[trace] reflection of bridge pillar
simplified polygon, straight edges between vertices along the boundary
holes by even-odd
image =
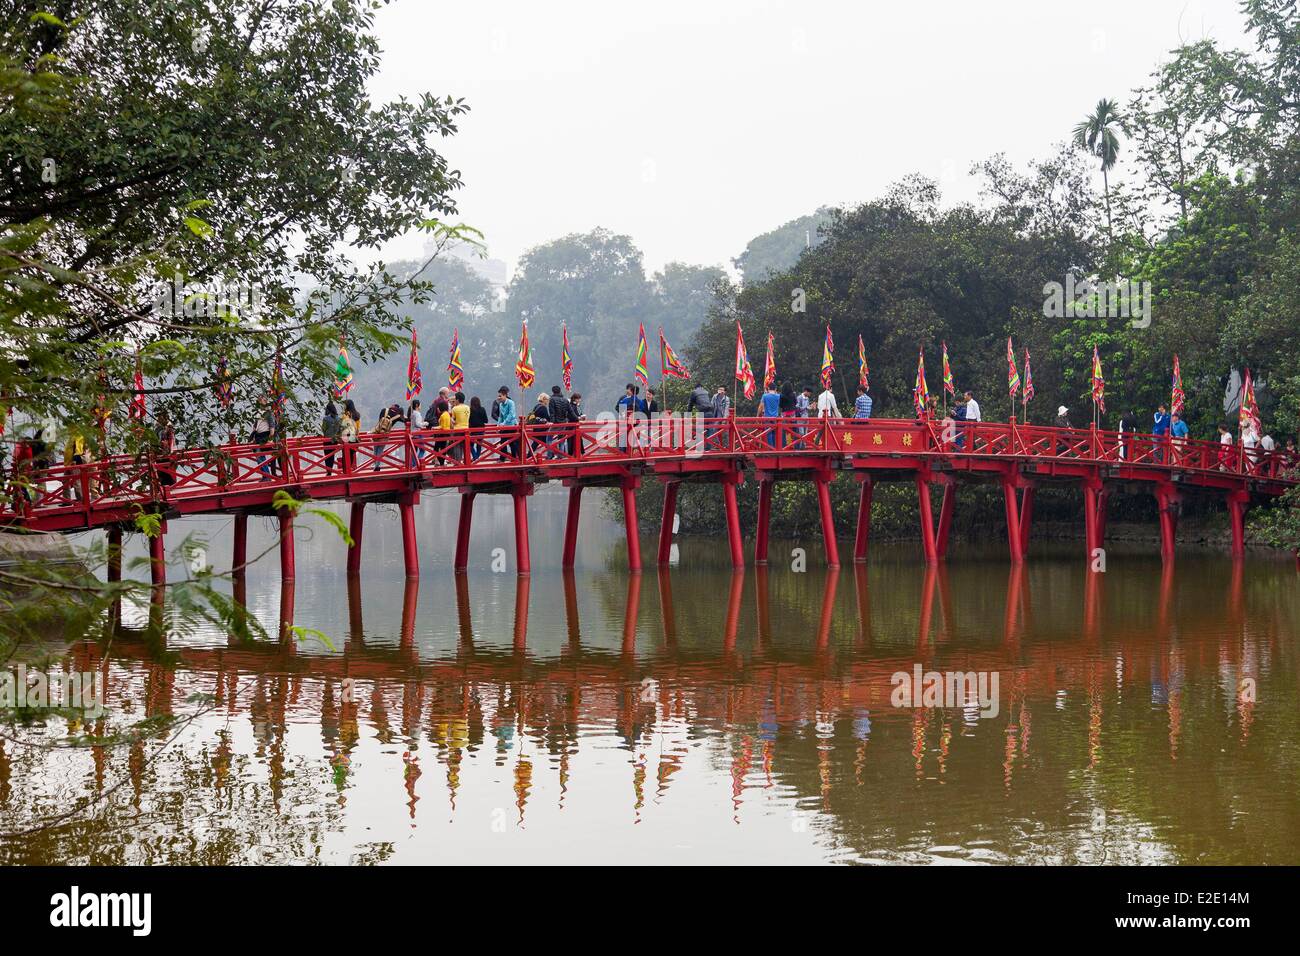
[[[414,506],[418,498],[418,492],[412,492],[401,496],[398,503],[402,530],[405,575],[407,579],[418,578],[419,574],[419,564],[418,547],[414,516]]]
[[[418,601],[419,581],[418,576],[408,577],[405,583],[403,595],[403,604],[400,635],[400,646],[408,648],[413,646],[415,622]]]
[[[639,523],[635,493],[640,481],[638,477],[627,477],[620,482],[628,549],[629,570],[639,572],[642,568],[640,546]]]
[[[870,647],[872,642],[871,633],[871,609],[867,570],[865,566],[857,566],[855,570],[855,588],[857,604],[858,634],[859,647],[864,648]]]
[[[513,505],[516,552],[516,565],[517,573],[523,575],[529,574],[531,570],[527,508],[527,498],[532,487],[525,484],[516,484],[511,490]]]
[[[660,617],[665,645],[670,650],[676,649],[676,633],[674,608],[671,587],[671,575],[667,573],[658,573],[657,579],[660,603]]]
[[[243,512],[237,512],[234,517],[232,556],[231,564],[232,568],[232,574],[241,576],[245,574],[247,561],[247,535],[248,515]]]
[[[462,572],[454,574],[457,605],[459,640],[462,649],[472,651],[473,647],[473,633],[467,574]]]
[[[822,598],[821,611],[817,635],[817,647],[818,651],[824,651],[829,647],[831,626],[833,618],[834,604],[839,571],[836,567],[830,569],[826,577]]]
[[[663,501],[657,562],[661,566],[669,563],[670,558],[679,482],[675,481],[668,481],[663,484]]]
[[[770,643],[771,637],[770,603],[769,598],[769,572],[766,565],[758,565],[756,569],[756,604],[758,631],[758,639],[760,647],[766,648]]]
[[[1227,504],[1230,520],[1232,538],[1231,553],[1234,558],[1244,557],[1245,549],[1245,519],[1249,498],[1248,492],[1243,490],[1230,492],[1227,497]]]
[[[1020,501],[1019,516],[1021,547],[1022,556],[1026,556],[1028,553],[1035,489],[1031,484],[1023,488]]]
[[[575,566],[577,537],[579,526],[581,503],[582,485],[575,483],[569,489],[566,518],[562,565],[562,569],[571,569]]]
[[[622,653],[630,658],[635,652],[637,626],[642,578],[641,574],[634,572],[629,576],[622,636]]]
[[[774,483],[771,479],[759,479],[759,496],[755,546],[755,563],[764,566],[768,560],[768,552],[771,506]]]
[[[513,637],[513,647],[518,652],[523,652],[526,648],[530,578],[526,572],[521,572],[516,583],[515,613]]]
[[[829,568],[838,569],[839,565],[838,548],[829,489],[829,475],[820,473],[814,476],[814,482],[816,486],[825,551],[826,563]]]
[[[737,499],[737,486],[738,482],[733,475],[724,475],[721,481],[724,498],[724,504],[728,529],[728,539],[733,568],[744,568],[743,539],[741,531]]]
[[[279,527],[279,547],[282,582],[290,583],[296,580],[296,569],[293,532],[294,526],[294,515],[291,509],[281,508],[277,515]]]
[[[918,473],[916,480],[918,499],[918,509],[923,552],[927,563],[933,564],[937,563],[938,559],[935,543],[933,518],[928,474]]]
[[[462,491],[460,498],[456,547],[453,567],[454,571],[464,571],[468,564],[469,547],[474,503],[476,493],[472,491]]]
[[[949,480],[944,483],[943,496],[941,502],[939,519],[935,541],[935,549],[936,557],[940,560],[945,559],[955,510],[956,485],[955,481]]]
[[[871,522],[871,511],[874,481],[869,474],[863,474],[859,476],[860,488],[855,540],[854,557],[855,562],[866,562],[868,552]]]
[[[738,628],[740,607],[743,590],[744,574],[740,569],[733,569],[729,593],[727,612],[724,628],[723,645],[724,652],[729,655],[734,652]],[[726,485],[732,488],[734,494],[734,486]]]
[[[353,501],[351,505],[349,531],[352,542],[348,549],[347,560],[347,574],[352,575],[358,575],[360,570],[365,501]]]

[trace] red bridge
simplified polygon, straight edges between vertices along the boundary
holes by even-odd
[[[1115,488],[1150,490],[1159,504],[1163,556],[1172,560],[1180,501],[1190,493],[1223,497],[1231,519],[1233,555],[1244,553],[1244,517],[1250,504],[1280,495],[1297,482],[1297,461],[1282,454],[1194,440],[991,422],[956,426],[930,421],[769,418],[694,419],[670,416],[654,420],[585,422],[563,426],[529,425],[443,432],[432,430],[362,435],[358,443],[341,444],[318,437],[291,438],[272,445],[233,445],[156,454],[115,456],[86,465],[58,466],[16,477],[0,510],[0,526],[59,532],[104,528],[115,545],[143,512],[168,518],[217,513],[235,515],[233,566],[238,573],[246,563],[247,515],[274,514],[279,517],[281,570],[286,581],[295,578],[291,508],[275,508],[274,495],[351,502],[349,573],[359,573],[365,503],[397,503],[401,514],[406,574],[419,576],[413,511],[424,488],[457,489],[462,493],[454,567],[466,568],[474,501],[478,494],[510,494],[514,504],[517,571],[530,572],[527,500],[538,483],[557,480],[570,488],[562,566],[572,567],[584,487],[621,488],[630,567],[641,569],[635,491],[647,476],[665,483],[658,560],[667,563],[678,488],[682,482],[711,482],[722,486],[733,566],[745,565],[736,489],[751,472],[760,488],[754,560],[766,563],[772,486],[782,480],[812,481],[817,489],[827,565],[840,565],[828,484],[838,472],[848,472],[861,484],[853,558],[864,561],[869,542],[872,489],[880,481],[914,481],[917,490],[920,537],[927,562],[939,562],[946,553],[959,483],[998,483],[1003,491],[1010,558],[1019,563],[1027,552],[1035,489],[1044,485],[1078,486],[1083,492],[1086,548],[1090,556],[1104,542],[1108,497]],[[153,583],[164,584],[165,553],[162,533],[150,539]],[[932,518],[931,485],[944,488],[938,521]],[[109,576],[120,577],[120,548],[110,548]]]

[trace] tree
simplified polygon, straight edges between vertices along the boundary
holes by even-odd
[[[821,207],[813,213],[791,220],[776,228],[751,239],[744,250],[733,262],[744,283],[759,282],[769,275],[782,272],[792,267],[805,250],[822,242],[822,229],[831,222],[832,215],[829,207]]]
[[[1107,233],[1109,238],[1112,232],[1109,182],[1108,177],[1109,170],[1115,166],[1120,149],[1118,131],[1125,131],[1124,121],[1114,101],[1103,98],[1098,103],[1093,113],[1075,127],[1073,135],[1074,143],[1099,158],[1102,173],[1107,216]]]

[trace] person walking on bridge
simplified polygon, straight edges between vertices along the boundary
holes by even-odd
[[[870,419],[872,411],[873,405],[872,399],[866,385],[859,385],[857,389],[857,396],[855,400],[854,413],[854,418],[862,420]]]
[[[326,404],[321,425],[321,433],[324,440],[324,465],[327,476],[332,476],[335,463],[338,445],[341,435],[342,423],[333,401]]]
[[[1170,417],[1164,404],[1160,404],[1154,414],[1152,432],[1155,439],[1155,459],[1158,463],[1162,463],[1166,457],[1164,445],[1168,444],[1171,425]]]
[[[1171,438],[1173,463],[1178,464],[1182,463],[1183,450],[1187,441],[1189,430],[1180,413],[1174,413],[1171,417],[1170,430]]]
[[[578,420],[569,400],[565,398],[559,385],[552,385],[551,396],[548,404],[553,426],[552,430],[553,450],[556,446],[572,457],[574,444],[571,436],[576,430],[570,426]],[[559,457],[559,452],[555,452],[555,457]]]
[[[475,396],[470,399],[469,406],[470,410],[468,424],[472,432],[476,437],[481,435],[481,430],[487,426],[489,420],[487,411],[483,406],[479,397]],[[482,447],[480,442],[474,440],[471,444],[471,461],[477,461],[481,454]]]
[[[498,396],[494,404],[495,420],[500,430],[518,430],[518,421],[515,402],[509,397],[509,389],[506,385],[498,389]],[[517,439],[508,442],[505,446],[511,457],[518,459],[520,449]],[[505,460],[504,455],[501,460]]]
[[[716,420],[725,420],[729,418],[731,403],[725,386],[718,386],[712,401],[710,417]],[[715,426],[710,429],[709,435],[710,439],[729,426]],[[723,447],[729,447],[729,436],[724,432]]]
[[[823,428],[829,430],[830,420],[840,418],[840,412],[833,392],[830,387],[826,387],[819,395],[817,401],[817,412]],[[826,445],[824,431],[822,437],[822,448]]]
[[[775,427],[776,421],[780,414],[780,396],[774,383],[767,386],[759,402],[759,413],[761,417],[772,420],[771,425],[766,430],[766,439],[769,447],[775,447],[776,443]]]

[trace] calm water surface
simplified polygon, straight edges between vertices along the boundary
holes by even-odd
[[[0,738],[0,831],[38,830],[0,843],[5,863],[540,862],[1300,863],[1300,755],[1297,635],[1300,583],[1290,561],[1185,553],[1168,575],[1154,554],[1111,552],[1106,574],[1087,575],[1080,547],[1052,550],[1037,543],[1025,569],[1012,573],[1001,550],[954,552],[946,568],[927,572],[913,546],[877,547],[868,566],[825,572],[818,541],[774,543],[772,568],[732,575],[723,541],[683,538],[672,571],[628,575],[621,529],[587,508],[575,574],[558,571],[564,499],[543,490],[531,502],[534,574],[493,573],[494,547],[514,562],[508,500],[479,499],[470,573],[450,573],[456,501],[428,494],[419,512],[422,575],[417,587],[404,582],[396,511],[370,509],[362,580],[348,584],[341,541],[319,521],[301,521],[292,621],[323,636],[248,645],[210,628],[170,636],[164,648],[141,639],[146,608],[124,608],[125,627],[111,640],[68,647],[67,667],[100,670],[108,681],[108,717],[86,729],[55,720],[49,739],[172,713],[180,717],[172,742],[61,750]],[[998,715],[961,707],[894,708],[890,675],[924,669],[998,672]],[[247,604],[274,635],[283,601],[273,554],[248,575]],[[228,563],[229,521],[173,522],[170,535],[206,534],[212,563]],[[808,548],[805,573],[775,557]],[[270,523],[252,529],[250,549],[272,542]]]

